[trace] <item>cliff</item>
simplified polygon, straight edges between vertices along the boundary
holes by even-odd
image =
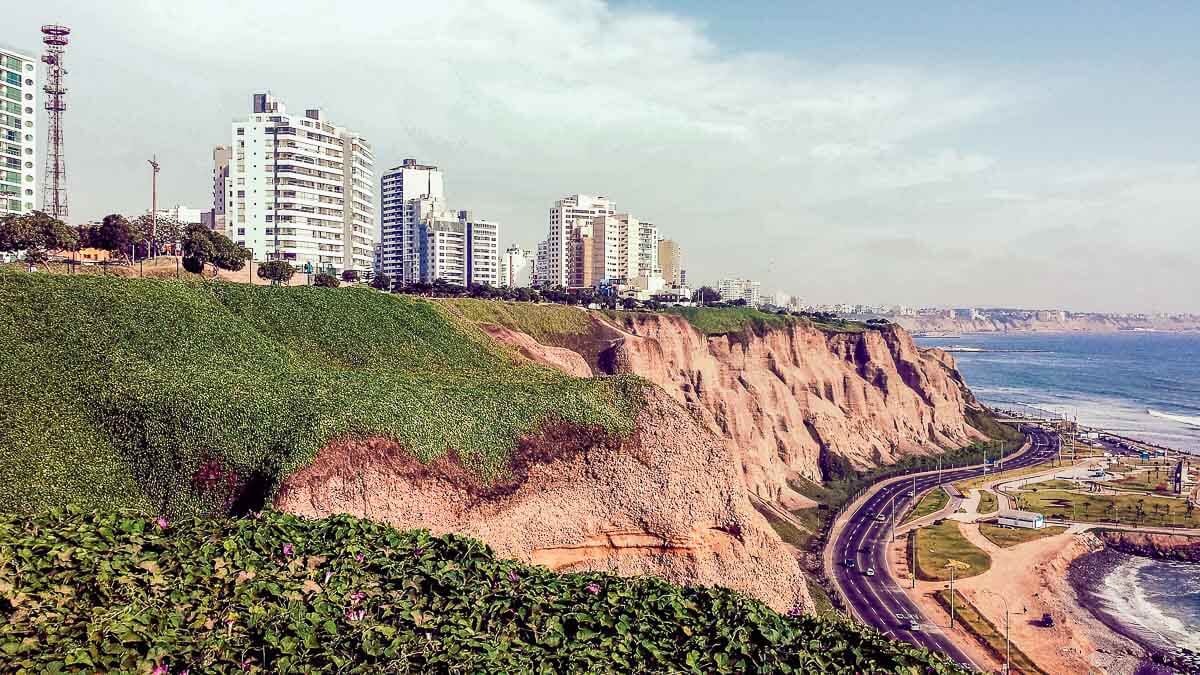
[[[907,455],[933,453],[984,438],[968,421],[964,410],[977,405],[954,367],[953,357],[939,350],[918,349],[906,331],[895,326],[859,331],[829,331],[799,320],[714,335],[701,334],[684,316],[658,313],[621,313],[614,316],[592,312],[592,344],[601,344],[591,365],[597,374],[635,374],[656,383],[724,440],[747,487],[760,497],[795,509],[813,504],[789,486],[800,478],[820,482],[838,456],[860,469],[891,463]],[[527,337],[507,336],[526,355],[549,365],[557,361],[557,351],[540,356],[529,349]],[[560,344],[586,344],[576,336]]]
[[[1178,534],[1101,529],[1093,531],[1097,538],[1108,548],[1129,554],[1165,560],[1174,560],[1200,563],[1200,537]]]
[[[624,439],[565,424],[523,439],[512,458],[510,475],[496,484],[480,484],[451,457],[423,465],[395,443],[384,438],[347,439],[325,446],[312,464],[286,479],[274,503],[277,508],[308,517],[347,513],[403,528],[427,528],[438,534],[454,532],[484,540],[502,556],[542,565],[557,571],[610,571],[626,576],[651,574],[678,583],[724,586],[750,594],[780,611],[813,608],[799,567],[762,516],[752,508],[727,447],[660,390],[650,388],[632,437]]]

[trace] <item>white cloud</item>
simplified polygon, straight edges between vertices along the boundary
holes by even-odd
[[[157,152],[164,164],[162,199],[200,204],[208,195],[208,150],[228,138],[228,121],[245,113],[252,92],[270,88],[294,108],[322,105],[333,120],[362,131],[374,142],[381,169],[411,155],[444,167],[453,202],[504,223],[506,240],[530,246],[543,234],[546,209],[555,198],[572,190],[607,194],[683,242],[692,279],[737,272],[810,296],[814,286],[866,300],[899,292],[893,280],[863,273],[829,283],[786,261],[825,256],[829,270],[860,267],[866,254],[878,269],[890,266],[885,249],[853,252],[866,235],[1006,247],[1011,236],[1065,223],[1150,216],[1164,228],[1195,201],[1196,171],[1137,167],[1122,174],[1106,168],[1014,167],[990,136],[971,132],[1013,107],[1050,104],[1035,86],[946,65],[938,68],[866,63],[818,66],[795,54],[738,51],[717,43],[700,23],[671,13],[613,8],[598,0],[444,0],[440,2],[208,2],[204,3],[112,2],[96,8],[52,0],[32,13],[28,3],[16,22],[33,33],[45,16],[57,16],[77,29],[70,52],[72,99],[67,128],[74,213],[86,217],[145,208],[144,157]],[[915,291],[905,302],[938,302],[937,284]]]

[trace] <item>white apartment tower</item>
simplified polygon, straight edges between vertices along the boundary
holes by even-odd
[[[717,290],[723,301],[734,301],[743,298],[749,306],[758,306],[760,302],[760,292],[761,286],[760,282],[747,279],[723,279],[718,282]]]
[[[544,269],[544,276],[541,280],[553,285],[569,286],[571,274],[570,266],[572,231],[579,225],[590,222],[598,216],[611,216],[615,214],[614,203],[604,197],[596,197],[580,194],[566,196],[555,202],[549,213],[549,229],[545,248],[539,246],[539,252],[545,255],[544,260],[539,259],[538,265]]]
[[[252,249],[254,260],[284,259],[300,267],[310,262],[315,270],[332,270],[336,275],[345,270],[366,271],[372,269],[375,227],[374,198],[374,159],[369,143],[359,134],[329,122],[321,110],[311,108],[302,115],[288,114],[282,102],[268,94],[255,94],[252,113],[246,119],[234,122],[225,190],[226,233],[232,240]]]
[[[37,190],[37,140],[39,132],[36,125],[39,94],[36,61],[34,57],[0,46],[0,159],[0,215],[11,213],[23,214],[35,210]]]
[[[383,173],[381,181],[382,219],[381,236],[382,250],[380,271],[405,284],[419,281],[420,273],[419,243],[417,235],[419,200],[427,200],[445,205],[444,176],[436,166],[419,164],[415,159],[405,159],[402,164]],[[427,211],[433,204],[426,204]]]
[[[212,209],[209,214],[206,224],[212,229],[222,232],[226,231],[226,182],[229,176],[229,170],[230,160],[232,156],[230,146],[218,145],[213,148],[212,197]]]
[[[512,288],[529,287],[534,283],[535,269],[534,252],[522,249],[516,245],[512,245],[501,255],[499,267],[500,273],[499,286]]]

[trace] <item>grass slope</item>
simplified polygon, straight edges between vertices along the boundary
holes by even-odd
[[[625,672],[770,673],[863,672],[958,673],[946,659],[886,637],[844,618],[782,615],[733,591],[709,588],[681,588],[653,578],[623,578],[603,573],[561,574],[496,558],[484,545],[465,537],[433,537],[424,531],[401,532],[347,516],[308,521],[268,511],[256,518],[156,521],[121,513],[83,515],[74,510],[29,517],[0,513],[0,602],[8,619],[0,624],[0,655],[6,670],[37,672],[365,672]]]
[[[70,502],[90,507],[148,507],[172,513],[210,513],[239,508],[239,501],[270,490],[282,476],[306,464],[328,439],[350,435],[390,436],[423,461],[455,449],[466,466],[485,479],[502,474],[516,439],[556,420],[623,433],[631,431],[642,385],[634,378],[580,379],[521,362],[436,304],[362,289],[276,288],[223,283],[200,283],[38,274],[0,274],[0,509],[31,510]]]
[[[799,323],[807,323],[823,330],[834,332],[861,332],[867,329],[865,324],[842,320],[830,323],[818,322],[805,318],[774,314],[751,307],[671,307],[665,311],[681,315],[700,332],[706,335],[720,335],[741,332],[751,327],[759,332],[772,328],[780,328]]]
[[[1045,537],[1058,535],[1065,532],[1067,528],[1052,526],[1036,529],[1005,527],[982,522],[979,526],[980,533],[990,541],[998,546],[1007,548]]]

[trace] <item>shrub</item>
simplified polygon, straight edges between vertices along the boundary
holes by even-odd
[[[357,270],[347,269],[342,272],[341,276],[341,280],[348,283],[357,282],[359,279],[359,274]]]
[[[260,263],[257,272],[259,278],[271,280],[273,284],[286,283],[293,277],[296,272],[296,268],[286,261],[282,260],[272,260]]]
[[[331,274],[325,273],[318,273],[313,278],[313,285],[317,287],[332,288],[337,288],[340,284],[338,278]]]
[[[391,288],[392,284],[392,280],[389,275],[380,273],[371,280],[370,285],[373,288],[379,290],[387,290]]]
[[[957,673],[951,662],[845,619],[780,615],[758,602],[726,589],[677,587],[650,576],[628,579],[602,573],[562,574],[501,559],[477,541],[457,536],[433,537],[426,531],[401,532],[344,515],[313,521],[271,512],[240,520],[153,519],[129,513],[82,514],[73,510],[26,517],[0,514],[0,581],[9,615],[0,628],[6,670],[36,672],[76,670],[108,672],[603,672],[854,672]]]
[[[191,273],[200,274],[204,271],[205,263],[203,258],[196,256],[189,256],[182,259],[182,265],[185,270]]]

